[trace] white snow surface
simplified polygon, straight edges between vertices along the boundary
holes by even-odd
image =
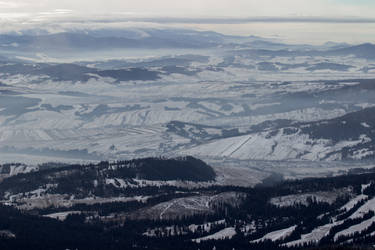
[[[301,245],[305,243],[318,243],[324,236],[328,235],[329,232],[331,228],[337,225],[342,224],[342,221],[338,221],[340,222],[336,222],[324,225],[319,227],[315,229],[311,232],[307,234],[302,235],[301,238],[301,239],[289,242],[285,244],[288,247],[296,246]]]
[[[47,217],[63,221],[67,218],[68,215],[75,214],[79,214],[82,212],[78,211],[65,211],[67,212],[62,212],[54,213],[45,215],[43,216]]]
[[[189,230],[192,232],[196,232],[198,228],[198,227],[202,228],[202,230],[207,232],[211,231],[212,226],[214,225],[218,225],[225,224],[226,221],[224,220],[218,220],[220,221],[210,222],[198,225],[192,224],[188,226]]]
[[[334,236],[334,240],[337,241],[339,237],[344,236],[349,236],[352,234],[356,233],[360,233],[364,231],[370,227],[374,222],[375,224],[375,216],[358,224],[352,226],[344,230],[339,232]]]
[[[246,132],[250,126],[278,119],[288,119],[294,121],[315,121],[334,118],[348,113],[347,105],[335,100],[322,99],[315,105],[289,107],[278,110],[284,105],[283,100],[273,100],[272,96],[289,95],[304,93],[311,94],[340,89],[344,86],[359,85],[357,81],[328,84],[321,80],[334,80],[360,78],[374,78],[374,71],[363,72],[362,68],[369,64],[365,60],[352,57],[316,57],[313,61],[307,57],[286,58],[277,56],[272,58],[249,58],[245,55],[234,55],[235,62],[252,67],[225,66],[218,70],[207,70],[225,61],[223,56],[214,52],[204,52],[210,57],[208,62],[194,62],[187,69],[200,69],[197,75],[170,74],[153,81],[124,81],[117,83],[113,78],[96,76],[87,82],[73,81],[56,81],[45,76],[13,75],[2,74],[0,90],[17,92],[11,97],[13,102],[5,102],[0,104],[0,161],[10,162],[20,160],[27,163],[52,159],[61,160],[93,160],[135,158],[152,156],[185,154],[189,153],[195,156],[213,156],[232,157],[236,159],[252,159],[285,160],[290,159],[319,160],[332,155],[328,160],[336,160],[342,157],[334,152],[348,145],[357,145],[359,140],[342,142],[332,147],[328,141],[315,141],[312,145],[309,137],[303,134],[291,135],[281,134],[269,139],[266,133],[216,140],[209,143],[201,138],[193,146],[191,139],[167,129],[167,124],[172,121],[209,125]],[[306,68],[318,63],[327,62],[345,64],[352,66],[348,71],[322,70],[311,71]],[[277,71],[262,71],[256,64],[266,61],[276,66]],[[205,132],[215,138],[222,133],[221,129],[207,128]],[[305,66],[283,69],[278,63],[289,64],[299,63]],[[359,100],[352,104],[362,107],[372,107],[375,103],[363,103]],[[357,152],[356,158],[362,158],[370,155],[370,152]],[[363,122],[361,126],[368,127],[368,123]],[[11,104],[19,102],[19,106],[15,107]],[[137,58],[138,63],[146,58]],[[159,53],[154,59],[162,57]]]
[[[199,243],[202,241],[211,240],[215,240],[230,239],[237,234],[235,230],[235,228],[231,227],[227,228],[226,228],[218,232],[211,235],[196,239],[191,240],[198,243]]]
[[[342,210],[348,211],[354,207],[357,203],[363,200],[369,199],[367,195],[360,194],[362,195],[359,195],[352,199],[346,204],[339,209]]]
[[[195,225],[197,224],[192,224],[187,227],[187,231],[186,228],[180,228],[177,226],[172,226],[164,227],[160,228],[148,229],[143,235],[150,237],[156,237],[158,232],[162,234],[165,232],[171,232],[171,235],[184,235],[190,232],[195,233],[200,227],[202,231],[209,233],[214,225],[220,225],[225,224],[226,220],[218,220],[220,221],[208,222],[203,224]],[[168,235],[164,235],[162,236],[166,236]]]
[[[365,122],[364,122],[360,124],[362,125],[362,126],[366,128],[371,128],[371,126]]]
[[[346,147],[358,145],[369,138],[362,138],[352,141],[342,141],[333,145],[331,141],[321,139],[317,140],[313,140],[306,134],[300,132],[291,134],[285,134],[282,129],[277,135],[269,136],[269,132],[265,132],[229,138],[221,139],[180,152],[186,154],[196,155],[204,157],[219,157],[239,159],[250,159],[259,160],[263,159],[274,160],[293,160],[297,159],[315,161],[324,159],[335,160],[342,160],[341,154],[335,153]],[[357,153],[357,158],[365,156],[372,152],[365,154],[361,154]]]
[[[362,218],[364,214],[368,213],[370,211],[374,211],[375,213],[375,198],[374,198],[370,200],[369,200],[363,205],[354,213],[349,217],[351,219]]]
[[[371,182],[367,184],[362,184],[361,187],[361,192],[363,193],[365,189],[366,189],[371,186],[371,184],[374,182]]]
[[[257,240],[251,241],[255,243],[261,242],[266,240],[270,240],[274,242],[275,241],[282,240],[291,235],[297,226],[293,226],[288,228],[287,228],[271,232],[265,235],[261,238]]]
[[[293,206],[297,204],[308,205],[308,201],[310,198],[315,200],[318,202],[325,202],[331,204],[335,202],[335,201],[340,195],[345,194],[346,190],[342,189],[343,190],[338,190],[323,192],[306,193],[302,194],[296,194],[271,198],[270,203],[276,206],[281,207],[288,207]]]
[[[6,230],[0,230],[0,237],[7,238],[16,238],[16,236],[12,231]]]

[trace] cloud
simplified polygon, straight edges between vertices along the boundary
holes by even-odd
[[[76,15],[87,13],[96,14],[100,13],[131,12],[139,16],[156,17],[154,16],[183,17],[239,17],[270,16],[348,16],[369,17],[373,16],[375,5],[373,1],[363,0],[261,0],[191,0],[187,1],[165,0],[93,0],[21,0],[0,0],[0,6],[7,6],[10,8],[17,8],[21,12],[40,12],[49,11],[55,9],[69,9],[75,11]]]
[[[367,18],[345,17],[338,18],[324,17],[282,17],[284,16],[276,17],[277,16],[269,17],[265,16],[265,17],[239,18],[171,18],[167,17],[141,18],[115,18],[103,20],[97,19],[91,21],[96,22],[126,22],[130,21],[137,22],[147,22],[165,24],[173,23],[180,24],[235,24],[258,23],[359,23],[375,23],[375,18]]]
[[[13,9],[18,8],[22,6],[21,4],[15,2],[5,1],[0,1],[0,10],[3,9]]]
[[[190,28],[202,30],[212,30],[229,34],[256,34],[271,37],[280,35],[286,37],[294,36],[295,40],[303,36],[309,35],[308,41],[319,38],[323,31],[330,40],[353,41],[361,40],[372,41],[374,24],[375,1],[363,0],[191,0],[187,1],[177,0],[88,0],[0,0],[0,22],[1,32],[13,32],[36,29],[57,32],[74,29],[119,28],[138,27],[155,27]],[[305,25],[309,23],[309,28]]]

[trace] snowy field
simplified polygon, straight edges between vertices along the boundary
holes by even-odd
[[[215,50],[161,50],[154,54],[128,57],[93,59],[86,61],[69,61],[75,64],[56,64],[51,61],[41,64],[28,61],[0,63],[0,164],[17,162],[29,164],[34,169],[39,164],[47,162],[82,163],[150,157],[169,157],[189,155],[205,160],[215,169],[217,176],[215,184],[222,185],[254,186],[268,179],[293,179],[339,175],[355,168],[373,168],[374,164],[366,162],[354,162],[374,155],[372,131],[374,124],[368,120],[358,121],[358,125],[364,132],[353,137],[336,140],[315,137],[303,130],[310,123],[333,119],[367,108],[375,107],[375,92],[364,80],[375,78],[374,62],[370,59],[351,55],[305,55],[285,56],[272,51],[267,55],[254,54],[250,51],[233,49]],[[348,158],[356,161],[343,162],[344,154],[349,148],[354,150]],[[122,185],[121,180],[107,180],[112,185]],[[149,76],[144,80],[139,80],[137,74]],[[133,70],[138,73],[126,79]],[[36,68],[40,68],[39,74],[33,73]],[[190,185],[185,183],[173,183],[177,185]]]
[[[305,57],[287,58],[278,56],[250,58],[245,55],[233,57],[219,54],[210,56],[208,62],[192,62],[177,67],[176,72],[163,73],[163,66],[147,68],[161,73],[158,79],[143,81],[119,81],[113,78],[96,75],[86,81],[79,80],[57,80],[45,75],[29,75],[1,73],[0,100],[0,162],[16,161],[29,162],[66,159],[66,161],[134,158],[148,156],[187,154],[204,157],[227,157],[236,159],[279,160],[301,159],[308,160],[319,160],[346,146],[362,142],[360,137],[331,146],[329,141],[323,140],[312,143],[313,139],[303,134],[279,134],[270,138],[268,132],[254,133],[253,127],[267,121],[288,120],[295,122],[307,122],[334,118],[363,107],[375,106],[371,92],[362,98],[348,98],[345,89],[360,86],[359,82],[343,81],[347,79],[363,79],[375,77],[375,71],[362,71],[368,60],[354,57],[317,57],[313,59]],[[341,69],[334,70],[315,69],[327,65],[348,65],[346,72]],[[328,160],[340,160],[340,154],[333,154]],[[183,125],[171,126],[176,120]],[[137,65],[142,65],[142,60],[138,60]],[[370,125],[364,122],[365,126],[371,129]],[[270,69],[264,65],[274,65]],[[29,160],[25,155],[32,155]],[[149,63],[147,58],[144,65]]]

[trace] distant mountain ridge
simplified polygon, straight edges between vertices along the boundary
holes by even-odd
[[[291,45],[274,40],[255,36],[232,36],[210,31],[199,31],[184,29],[145,29],[130,28],[126,29],[104,29],[90,30],[66,31],[58,33],[38,32],[29,31],[18,34],[0,34],[0,47],[12,51],[51,51],[56,50],[61,51],[72,51],[79,50],[83,51],[96,50],[133,48],[136,49],[180,49],[184,48],[197,49],[204,49],[217,48],[221,46],[227,46],[231,48],[238,46],[243,49],[265,50],[269,50],[280,55],[295,54],[297,55],[310,54],[316,55],[322,53],[336,55],[353,54],[360,57],[367,58],[374,58],[374,45],[369,43],[352,46],[348,44],[331,42],[318,46],[307,45],[303,44],[299,45]],[[266,51],[259,51],[256,53],[265,53]]]
[[[331,55],[354,55],[361,58],[371,59],[375,58],[375,44],[369,43],[365,43],[359,45],[343,48],[329,51],[327,52]]]
[[[128,32],[119,33],[105,32],[89,32],[85,33],[67,32],[53,34],[33,35],[0,35],[0,45],[10,50],[39,51],[43,51],[56,50],[61,51],[88,50],[114,49],[127,48],[155,48],[209,48],[216,47],[223,40],[221,35],[212,32],[208,33],[198,32],[193,31],[177,32],[158,30],[160,31],[149,31],[144,35],[137,36]]]
[[[234,51],[234,53],[241,54],[246,54],[250,56],[269,56],[274,57],[278,56],[283,57],[311,56],[354,56],[359,58],[370,59],[375,59],[375,45],[370,43],[366,43],[358,45],[352,46],[349,45],[345,46],[344,44],[342,48],[327,47],[325,48],[316,48],[312,47],[308,48],[297,48],[291,49],[285,48],[279,49],[281,48],[271,49],[266,47],[262,48],[244,48]]]

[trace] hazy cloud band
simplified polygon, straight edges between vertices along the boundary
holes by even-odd
[[[179,18],[161,17],[159,18],[156,17],[152,18],[127,18],[112,20],[96,20],[99,22],[129,21],[142,22],[165,23],[198,24],[233,24],[254,23],[258,22],[259,23],[375,23],[375,18],[340,18],[318,17],[262,17],[240,18]]]

